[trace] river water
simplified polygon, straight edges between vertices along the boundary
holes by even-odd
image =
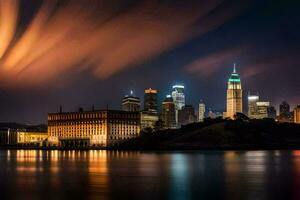
[[[50,151],[28,150],[0,150],[0,199],[130,199],[147,199],[151,200],[162,199],[174,200],[193,199],[247,199],[251,200],[260,199],[300,199],[300,151],[200,151],[178,152],[134,152],[97,150],[91,151]]]

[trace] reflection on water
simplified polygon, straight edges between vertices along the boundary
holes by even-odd
[[[172,200],[191,199],[293,199],[300,199],[300,151],[228,151],[224,152],[218,151],[210,151],[149,153],[116,151],[49,151],[24,150],[1,150],[0,155],[0,185],[1,199],[7,198],[12,199],[152,199],[168,199]]]

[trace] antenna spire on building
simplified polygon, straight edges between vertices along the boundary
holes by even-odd
[[[233,73],[236,73],[236,63],[234,63]]]

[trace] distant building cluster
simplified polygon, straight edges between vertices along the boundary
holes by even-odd
[[[239,114],[243,115],[243,92],[241,79],[234,64],[233,72],[231,73],[227,83],[226,112],[218,112],[206,107],[206,104],[201,100],[198,105],[197,111],[192,105],[186,103],[185,85],[179,84],[173,85],[169,94],[168,93],[160,104],[158,101],[159,90],[151,88],[145,88],[143,102],[131,90],[129,95],[125,95],[121,101],[121,110],[113,110],[109,109],[84,111],[82,108],[75,112],[63,112],[61,108],[58,113],[48,113],[48,132],[37,132],[25,130],[6,129],[0,130],[0,145],[38,145],[57,146],[71,148],[76,147],[97,146],[104,147],[117,145],[123,141],[136,137],[143,133],[158,131],[164,129],[176,129],[188,124],[205,121],[206,118],[217,118],[221,117],[229,119],[234,119]],[[258,92],[254,94],[249,92],[247,98],[247,112],[245,115],[249,120],[271,118],[279,122],[300,123],[300,105],[291,111],[290,105],[284,100],[280,105],[278,114],[275,108],[269,101],[262,100]]]

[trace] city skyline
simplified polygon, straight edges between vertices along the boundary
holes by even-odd
[[[143,92],[145,88],[151,87],[159,90],[159,102],[162,102],[166,95],[170,93],[171,85],[184,84],[187,104],[191,104],[196,108],[201,99],[205,101],[207,110],[225,111],[226,105],[226,82],[232,70],[232,63],[236,63],[243,81],[244,105],[247,101],[246,92],[251,91],[259,91],[261,97],[269,101],[278,109],[279,104],[285,100],[294,108],[300,101],[298,74],[299,74],[299,62],[297,56],[300,31],[298,24],[299,18],[296,2],[289,4],[282,0],[274,1],[247,1],[242,3],[238,1],[213,2],[203,7],[201,1],[193,1],[189,3],[178,1],[169,2],[125,1],[116,1],[114,5],[107,0],[104,9],[110,17],[104,30],[99,24],[97,15],[92,8],[81,5],[83,1],[71,1],[70,7],[61,7],[61,13],[53,11],[53,3],[33,0],[23,1],[11,0],[17,4],[9,6],[4,2],[0,2],[6,11],[2,19],[7,23],[0,30],[0,38],[2,42],[0,48],[0,98],[1,102],[0,122],[46,123],[47,112],[56,112],[60,105],[67,111],[73,111],[79,108],[89,109],[94,105],[97,109],[105,108],[107,104],[113,109],[120,109],[120,100],[132,89],[143,103]],[[105,38],[107,52],[103,52],[99,47],[79,45],[73,36],[80,41],[98,44]],[[119,27],[124,35],[111,35],[113,27]],[[78,21],[87,23],[78,23],[69,19],[73,14],[73,7],[76,12]],[[40,24],[46,21],[40,13],[46,13],[50,23]],[[87,13],[93,14],[91,21],[85,21]],[[172,17],[174,13],[178,13],[176,26]],[[73,34],[65,34],[67,30],[79,30]],[[94,8],[101,9],[102,5],[94,4]],[[93,41],[85,41],[88,34]],[[132,18],[134,23],[128,23],[128,17]],[[141,13],[139,17],[135,16],[137,11]],[[61,55],[67,58],[62,62]],[[64,26],[68,29],[60,29]],[[123,42],[111,42],[115,40]]]

